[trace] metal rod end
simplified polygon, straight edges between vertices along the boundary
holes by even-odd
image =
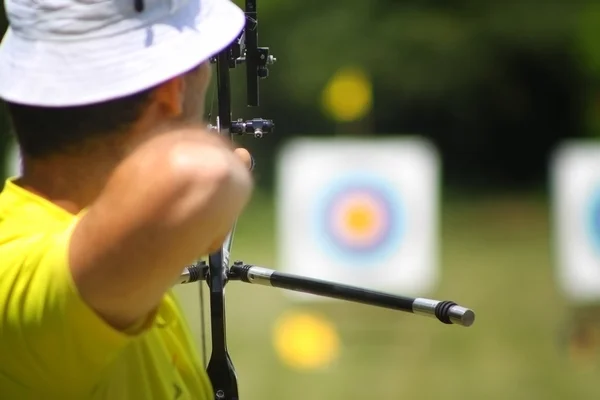
[[[456,305],[451,307],[448,313],[449,318],[452,323],[458,325],[465,327],[470,327],[474,323],[475,319],[475,314],[473,310],[460,306]]]
[[[469,327],[474,323],[475,317],[475,313],[470,309],[458,305],[454,302],[450,301],[441,301],[422,298],[415,298],[412,307],[413,309],[413,313],[437,318],[441,322],[447,324],[453,324],[460,325],[464,327]]]

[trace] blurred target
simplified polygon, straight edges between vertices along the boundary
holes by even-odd
[[[576,304],[597,303],[600,299],[600,146],[596,140],[571,140],[563,143],[556,149],[551,160],[550,171],[552,186],[552,206],[554,246],[553,251],[555,259],[557,283],[568,299]]]
[[[21,160],[20,153],[18,147],[16,143],[11,142],[8,146],[7,151],[5,158],[4,171],[4,178],[12,177],[20,174],[21,170]]]
[[[437,281],[438,261],[437,250],[438,214],[438,155],[431,144],[419,138],[399,137],[385,140],[361,139],[319,139],[297,138],[287,144],[279,156],[277,173],[277,225],[278,263],[280,270],[291,273],[384,291],[397,291],[415,295],[424,295]],[[286,292],[290,297],[307,299],[312,296]]]

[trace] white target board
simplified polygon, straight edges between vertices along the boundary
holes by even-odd
[[[5,178],[19,175],[21,171],[21,163],[20,154],[16,143],[11,143],[8,147],[7,154],[5,158]]]
[[[551,166],[553,238],[556,273],[559,286],[569,300],[580,303],[600,300],[600,142],[588,140],[567,141],[559,146],[552,159]]]
[[[438,277],[438,223],[439,161],[437,152],[430,142],[419,138],[400,137],[392,139],[312,139],[302,138],[291,141],[279,154],[277,180],[277,242],[279,271],[399,294],[422,296],[433,289]],[[315,300],[325,298],[285,291],[295,298]]]

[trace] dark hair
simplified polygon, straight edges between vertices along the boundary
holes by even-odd
[[[63,107],[40,107],[6,102],[8,114],[13,126],[20,149],[23,154],[33,158],[39,158],[56,154],[76,151],[91,140],[125,132],[138,120],[144,109],[149,103],[153,88],[135,94],[112,100],[83,106]]]

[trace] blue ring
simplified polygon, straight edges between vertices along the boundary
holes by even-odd
[[[313,207],[313,224],[314,236],[319,247],[328,254],[332,255],[340,261],[352,265],[362,265],[366,263],[383,262],[389,259],[399,249],[404,231],[404,212],[399,194],[395,188],[387,181],[379,176],[360,172],[358,173],[350,173],[345,177],[339,179],[324,191],[323,195],[317,198]],[[330,228],[329,222],[331,208],[335,206],[337,200],[349,192],[357,189],[376,194],[378,199],[383,200],[386,216],[386,227],[381,238],[374,245],[358,248],[340,242]]]
[[[327,217],[332,215],[333,210],[338,202],[338,199],[343,199],[347,194],[351,194],[354,192],[366,191],[368,193],[373,192],[371,188],[366,188],[361,185],[356,185],[354,186],[349,186],[345,188],[331,197],[326,207],[325,215],[326,221],[323,221],[323,228],[328,236],[341,248],[352,253],[362,254],[378,247],[389,234],[390,230],[390,224],[386,217],[383,228],[380,234],[381,237],[366,246],[355,247],[351,244],[345,243],[343,237],[337,233],[331,225],[331,219]],[[387,198],[381,198],[380,193],[374,193],[378,200],[383,203],[384,210],[384,217],[391,215],[393,215],[394,211]]]
[[[591,196],[591,200],[588,207],[587,219],[586,224],[590,240],[597,253],[600,254],[600,188],[596,188]]]

